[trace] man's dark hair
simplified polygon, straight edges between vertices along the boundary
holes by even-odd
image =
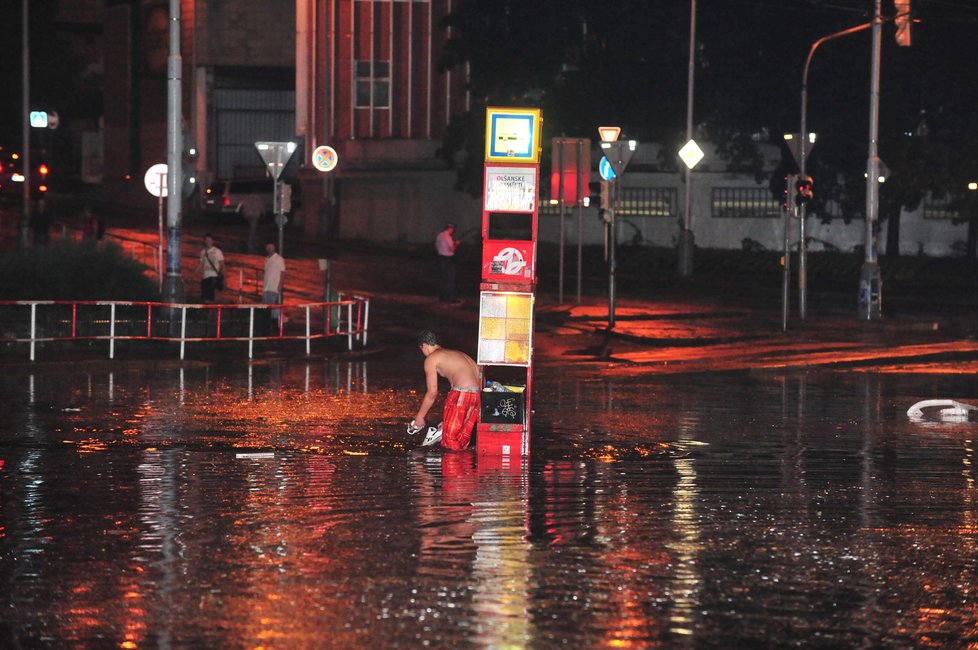
[[[432,330],[425,329],[418,334],[417,341],[419,347],[424,344],[427,344],[433,346],[440,346],[439,337]]]

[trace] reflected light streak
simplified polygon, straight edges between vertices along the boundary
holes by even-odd
[[[674,490],[673,528],[679,535],[679,540],[667,544],[667,548],[675,555],[675,581],[673,591],[673,610],[670,615],[671,632],[684,635],[692,634],[695,627],[696,610],[703,581],[698,570],[697,556],[701,546],[697,507],[699,496],[696,471],[694,461],[689,458],[679,458],[673,463],[680,478]]]

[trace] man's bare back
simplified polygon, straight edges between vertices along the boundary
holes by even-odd
[[[439,347],[426,358],[425,365],[426,374],[431,363],[437,374],[447,379],[453,389],[479,389],[479,369],[473,359],[463,352]]]
[[[424,366],[426,390],[420,408],[412,422],[413,426],[420,427],[424,426],[429,411],[436,401],[438,394],[438,376],[446,378],[453,390],[478,391],[480,382],[478,364],[470,357],[461,351],[444,348],[437,344],[422,342],[419,347],[425,357]]]

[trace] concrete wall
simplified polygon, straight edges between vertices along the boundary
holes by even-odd
[[[412,243],[429,243],[447,220],[456,221],[460,233],[482,226],[480,201],[454,190],[455,172],[402,170],[374,173],[365,171],[344,175],[340,181],[340,237],[377,241]],[[783,249],[784,221],[780,218],[715,218],[711,216],[712,187],[767,187],[755,183],[752,176],[721,173],[702,173],[693,176],[692,227],[698,248],[741,249],[746,238],[768,250]],[[956,254],[955,245],[965,240],[967,225],[954,225],[950,219],[924,219],[921,209],[903,214],[901,221],[901,253],[949,256]],[[810,251],[835,248],[846,253],[864,246],[866,224],[860,219],[845,223],[840,217],[824,224],[817,214],[811,214],[805,223]],[[617,220],[618,242],[630,242],[639,234],[642,242],[648,245],[670,247],[676,245],[680,227],[681,214],[668,217],[623,216]],[[626,174],[629,187],[678,187],[678,210],[682,209],[682,185],[679,174],[636,173]],[[581,221],[584,244],[603,245],[605,234],[596,207],[584,208]],[[559,243],[560,221],[554,209],[546,209],[539,217],[539,241]],[[577,209],[568,207],[565,217],[565,242],[577,243],[578,217]],[[878,238],[878,251],[885,255],[885,222]],[[798,241],[797,222],[792,221],[791,242]]]
[[[383,173],[356,173],[345,175],[337,180],[339,196],[339,237],[382,242],[417,243],[432,243],[446,221],[456,222],[458,235],[481,226],[480,201],[453,190],[455,177],[453,172],[433,172],[390,171]]]

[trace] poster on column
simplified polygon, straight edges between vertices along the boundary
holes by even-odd
[[[537,167],[528,167],[486,166],[485,174],[484,210],[491,212],[499,211],[510,212],[534,212],[536,204],[537,180]]]

